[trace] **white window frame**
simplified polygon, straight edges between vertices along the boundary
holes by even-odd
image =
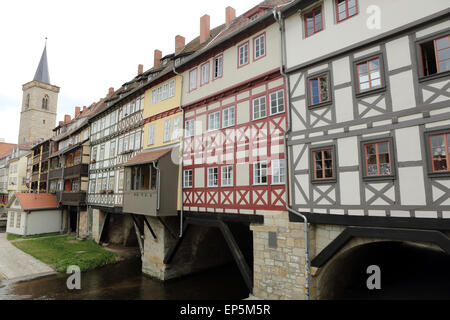
[[[221,167],[221,187],[232,187],[234,184],[234,171],[233,173],[234,168],[233,165],[227,165]],[[226,177],[227,173],[228,175],[230,170],[231,171],[231,175],[229,179],[227,178]]]
[[[183,187],[186,188],[192,188],[193,186],[193,170],[191,169],[187,169],[189,170],[184,170],[183,179]],[[188,178],[186,177],[190,177],[190,181],[186,179]],[[190,182],[190,184],[187,184],[187,182]]]
[[[235,108],[236,107],[233,106],[223,109],[222,114],[223,128],[227,128],[235,125]]]
[[[197,89],[197,72],[198,74],[197,68],[192,70],[189,73],[189,90],[192,91],[196,89]]]
[[[284,90],[282,89],[275,92],[270,93],[269,97],[270,103],[270,107],[269,105],[270,111],[270,115],[274,115],[282,113],[285,111],[285,103]],[[276,106],[277,112],[273,112],[272,107],[273,109],[272,101],[273,103],[272,96],[275,95],[276,95]],[[281,94],[281,97],[283,101],[282,108],[282,110],[280,110],[280,106],[279,102],[280,100],[279,94]]]
[[[178,117],[173,118],[173,125],[172,136],[172,140],[176,140],[177,139],[181,136],[180,132],[181,126],[181,116],[176,116]]]
[[[188,138],[194,136],[195,132],[194,123],[195,125],[195,123],[194,119],[190,119],[185,121],[185,137]]]
[[[208,188],[217,188],[219,185],[219,172],[218,167],[211,167],[207,168],[207,184]],[[210,180],[213,179],[213,181]],[[215,185],[214,183],[215,181]],[[214,172],[215,171],[217,172]]]
[[[220,55],[214,58],[213,67],[213,78],[216,79],[222,77],[223,73],[223,55]]]
[[[155,128],[155,124],[150,124],[148,130],[148,138],[147,145],[149,146],[154,145]]]
[[[164,123],[164,129],[163,142],[165,143],[171,141],[171,125],[172,119],[166,119]]]
[[[257,120],[262,119],[267,117],[267,101],[266,96],[260,96],[260,97],[253,99],[252,106],[252,118],[253,120]],[[259,116],[257,117],[255,117],[255,109],[256,105],[255,102],[258,102],[258,108],[259,108],[258,112]],[[261,101],[264,101],[264,109],[261,108]],[[260,111],[264,110],[264,115],[261,115],[262,112]]]
[[[216,111],[218,112],[215,112],[208,114],[208,131],[215,131],[220,129],[220,111]],[[214,124],[214,127],[211,125]],[[213,119],[210,117],[214,117]],[[217,128],[216,126],[217,124]]]
[[[238,47],[238,59],[239,67],[247,65],[249,62],[249,42],[246,42]],[[243,49],[245,48],[246,50],[244,51]]]
[[[208,60],[208,62],[201,65],[201,85],[204,85],[209,83],[210,64],[210,63]]]
[[[265,34],[261,34],[261,35],[257,37],[253,40],[254,50],[254,58],[255,60],[260,59],[260,58],[265,56],[266,54],[265,38]],[[259,50],[259,55],[257,54],[258,52]],[[259,42],[259,44],[256,43]]]
[[[260,162],[255,162],[253,165],[253,184],[256,185],[266,185],[268,184],[268,180],[267,169],[268,169],[267,165],[267,161],[258,161]],[[266,182],[262,182],[263,174],[262,176],[263,169],[265,172]],[[263,163],[265,166],[265,168],[264,169],[260,167]],[[260,175],[256,174],[258,173],[262,174]]]
[[[271,165],[272,185],[284,185],[286,180],[286,161],[283,159],[275,159],[277,160],[272,160]]]

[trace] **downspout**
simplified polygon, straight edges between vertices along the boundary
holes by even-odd
[[[182,131],[180,147],[180,170],[181,174],[180,175],[179,184],[180,194],[179,194],[181,206],[180,204],[180,226],[179,237],[181,238],[183,235],[183,224],[184,212],[183,207],[184,209],[183,200],[183,181],[184,177],[183,172],[184,145],[184,119],[185,113],[183,108],[182,107],[182,101],[184,78],[185,77],[181,76],[181,86],[179,106],[179,110],[181,110],[182,114],[182,123],[181,127],[183,128]],[[179,75],[180,75],[176,70],[174,64],[173,69],[174,74]]]
[[[157,209],[159,212],[160,208],[160,185],[161,187],[160,178],[160,168],[156,166],[156,161],[154,161],[152,162],[153,168],[155,168],[157,171]]]
[[[279,23],[280,37],[280,48],[281,52],[280,59],[280,74],[285,78],[287,90],[287,105],[289,109],[287,112],[287,127],[284,136],[286,163],[287,165],[288,146],[287,142],[289,133],[291,130],[291,114],[290,110],[291,106],[290,97],[290,80],[284,70],[284,64],[287,59],[285,30],[285,22],[280,12],[276,6],[273,11],[274,18]],[[304,222],[305,242],[305,289],[306,299],[310,301],[310,287],[309,278],[310,272],[309,249],[309,229],[307,217],[301,213],[296,211],[289,206],[289,192],[288,179],[286,175],[285,184],[285,197],[286,209],[291,213],[302,218]]]

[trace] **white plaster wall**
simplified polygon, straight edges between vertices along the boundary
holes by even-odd
[[[38,234],[60,232],[61,230],[62,214],[60,210],[50,210],[46,211],[37,211],[29,213],[27,217],[26,228],[26,235],[34,235]]]
[[[337,122],[343,122],[350,121],[354,119],[353,110],[353,98],[352,100],[353,95],[351,87],[347,87],[339,90],[335,90],[335,98],[336,116]]]
[[[400,189],[401,203],[403,205],[426,205],[424,181],[423,170],[422,167],[412,167],[408,168],[398,168],[399,176]]]
[[[338,139],[338,144],[339,166],[341,167],[350,166],[354,166],[359,164],[359,157],[358,144],[357,137],[349,137],[347,138]]]
[[[415,126],[401,129],[397,129],[395,132],[396,137],[397,159],[399,162],[408,161],[418,161],[422,160],[421,150],[420,146],[421,146],[419,127]]]
[[[415,94],[414,90],[413,77],[413,71],[409,70],[392,76],[390,76],[390,82],[391,88],[395,88],[392,93],[392,103],[394,112],[402,110],[416,107]]]
[[[340,173],[339,178],[340,187],[341,195],[341,203],[344,205],[360,205],[360,189],[359,176],[359,172],[349,172],[347,173]]]
[[[411,65],[411,58],[409,44],[409,36],[403,37],[386,43],[386,50],[387,54],[388,68],[391,71],[403,67]]]
[[[201,188],[205,187],[205,180],[204,182],[205,176],[205,169],[203,168],[196,168],[195,171],[194,175],[195,188]]]

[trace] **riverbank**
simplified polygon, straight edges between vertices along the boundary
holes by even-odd
[[[114,252],[105,249],[91,240],[82,241],[78,240],[74,237],[67,235],[54,235],[40,238],[28,239],[22,238],[11,241],[12,245],[18,249],[42,262],[58,272],[66,272],[67,268],[74,265],[79,267],[81,271],[91,270],[97,268],[122,260],[122,256]]]

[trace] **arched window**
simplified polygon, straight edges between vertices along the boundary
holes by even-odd
[[[30,104],[30,94],[27,94],[25,105],[25,108],[29,108]]]
[[[47,95],[45,95],[42,101],[42,109],[48,110],[48,104],[49,96]]]

